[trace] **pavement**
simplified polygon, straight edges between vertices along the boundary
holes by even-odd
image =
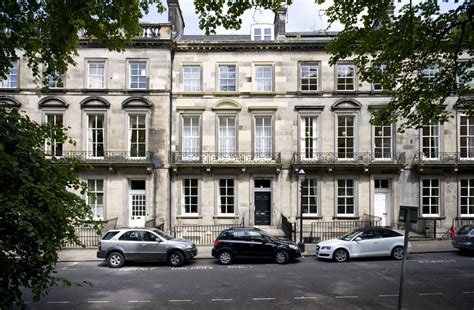
[[[417,254],[430,253],[453,252],[459,251],[451,246],[451,240],[424,240],[420,241],[411,241],[412,247],[411,253]],[[80,248],[76,249],[64,249],[59,252],[59,262],[70,262],[93,261],[101,261],[103,260],[96,257],[97,248]],[[194,259],[213,259],[211,252],[212,246],[198,246],[198,254]],[[302,256],[315,256],[315,250],[316,244],[312,243],[310,244],[305,244],[305,251]]]

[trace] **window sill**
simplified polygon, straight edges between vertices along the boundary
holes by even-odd
[[[98,88],[87,88],[83,89],[84,90],[82,91],[88,93],[86,92],[101,93],[108,93],[109,91],[108,89],[104,88],[96,89]]]
[[[447,218],[444,216],[421,216],[417,219],[428,220],[443,220]]]
[[[361,218],[358,216],[333,216],[333,220],[358,220]]]
[[[176,218],[185,219],[199,219],[203,217],[202,215],[197,214],[195,215],[177,215]]]
[[[252,91],[251,90],[250,95],[263,95],[272,96],[276,95],[276,92],[274,91]]]
[[[201,91],[181,91],[178,93],[177,94],[185,96],[202,96],[204,93]]]
[[[213,218],[216,219],[237,219],[240,217],[237,215],[214,215]]]
[[[455,218],[457,220],[474,220],[474,215],[466,215],[464,216],[462,215]]]

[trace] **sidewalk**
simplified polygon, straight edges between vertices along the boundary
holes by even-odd
[[[427,240],[425,241],[411,241],[412,247],[412,253],[416,254],[429,253],[452,252],[459,251],[451,246],[451,240]],[[91,261],[101,261],[103,260],[96,257],[97,248],[86,248],[84,249],[65,249],[59,252],[59,262],[68,262]],[[211,252],[212,246],[198,246],[198,254],[194,259],[212,259]],[[304,256],[314,256],[316,244],[306,244]]]

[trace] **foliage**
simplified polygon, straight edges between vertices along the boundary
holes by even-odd
[[[9,111],[0,107],[0,280],[0,309],[9,309],[15,304],[22,304],[22,288],[30,288],[36,301],[52,286],[62,282],[69,285],[70,282],[52,275],[58,256],[57,252],[64,241],[80,244],[73,230],[81,221],[92,217],[92,212],[83,199],[74,192],[84,194],[85,187],[71,168],[75,164],[65,159],[46,158],[44,152],[44,143],[53,139],[60,143],[67,142],[68,138],[63,128],[37,124],[14,109]]]
[[[130,42],[133,37],[139,35],[142,30],[139,25],[139,21],[143,13],[148,13],[149,5],[155,4],[159,13],[164,10],[160,0],[66,0],[62,1],[48,0],[1,0],[0,5],[0,29],[5,30],[0,32],[0,79],[5,79],[11,67],[11,62],[18,59],[20,50],[26,59],[36,82],[43,85],[47,88],[49,75],[54,76],[56,80],[60,74],[64,74],[69,64],[74,66],[73,56],[78,54],[76,50],[79,43],[79,32],[84,30],[84,35],[98,41],[98,43],[112,50],[121,50],[123,46]]]
[[[470,0],[466,0],[447,12],[441,12],[437,0],[418,1],[416,5],[410,2],[402,7],[400,11],[391,16],[387,12],[393,4],[393,0],[352,0],[334,0],[326,13],[331,23],[340,22],[344,28],[326,48],[331,55],[330,63],[334,64],[343,59],[352,59],[357,66],[360,80],[382,84],[383,92],[392,97],[383,109],[375,110],[371,122],[376,124],[398,122],[400,131],[410,127],[419,127],[425,124],[447,121],[449,114],[445,109],[446,99],[454,94],[460,97],[458,107],[465,110],[470,114],[474,114],[474,102],[466,99],[465,95],[471,91],[466,85],[468,81],[474,79],[474,70],[468,70],[473,67],[474,27],[474,3]],[[237,30],[240,26],[238,18],[244,11],[254,6],[274,10],[279,7],[280,1],[258,0],[240,0],[229,3],[223,0],[217,1],[195,0],[197,10],[200,15],[200,26],[208,33],[213,33],[218,25]],[[423,78],[421,71],[434,66],[439,66],[439,72],[432,81]],[[281,3],[289,5],[292,1],[288,0]],[[315,0],[319,5],[326,0]],[[379,69],[381,65],[385,66],[383,72]],[[463,83],[457,83],[459,75]]]

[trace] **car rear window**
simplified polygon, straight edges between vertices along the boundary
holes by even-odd
[[[399,233],[391,230],[383,230],[381,231],[383,238],[394,237],[398,237],[403,235]]]
[[[119,231],[111,231],[107,232],[103,237],[102,240],[109,240],[114,237],[114,236],[118,234]]]

